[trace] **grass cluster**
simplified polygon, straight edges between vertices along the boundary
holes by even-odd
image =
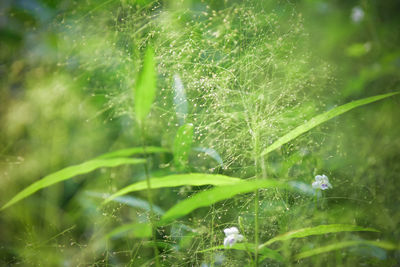
[[[19,48],[23,56],[1,53],[10,74],[0,82],[8,89],[1,92],[9,101],[4,109],[2,138],[4,161],[1,197],[0,232],[0,263],[45,266],[285,266],[297,264],[303,266],[391,266],[399,260],[399,222],[397,187],[399,166],[400,129],[396,123],[398,96],[395,61],[396,51],[380,61],[382,70],[374,72],[377,84],[386,86],[380,92],[366,77],[373,67],[366,67],[356,83],[343,84],[335,75],[346,73],[324,56],[314,39],[315,27],[306,26],[312,21],[321,22],[321,17],[310,18],[310,9],[318,14],[337,11],[334,7],[320,1],[305,1],[295,4],[277,1],[107,1],[100,3],[65,3],[52,8],[58,11],[51,16],[51,4],[44,4],[20,13],[11,8],[9,14],[29,21],[29,14],[36,23],[28,24],[33,34],[24,41],[29,49]],[[379,57],[380,42],[376,32],[365,45],[351,44],[345,52],[351,58],[367,57],[372,45],[375,57]],[[371,29],[372,11],[363,5],[366,23]],[[352,26],[362,23],[351,14],[346,14]],[[332,31],[337,38],[345,35]],[[11,52],[14,41],[8,41]]]

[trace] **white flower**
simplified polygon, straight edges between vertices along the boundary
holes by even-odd
[[[364,12],[362,8],[358,6],[356,6],[352,9],[351,18],[353,21],[353,22],[357,23],[363,20],[364,16]]]
[[[231,247],[237,242],[239,242],[243,240],[243,236],[239,234],[239,230],[235,227],[230,227],[232,228],[228,228],[224,229],[224,232],[226,236],[224,240],[224,246],[227,247],[227,246]]]
[[[312,183],[312,187],[315,189],[319,189],[317,188],[324,190],[331,188],[332,188],[332,186],[329,181],[328,177],[325,175],[318,175],[316,176],[315,177],[315,182]]]

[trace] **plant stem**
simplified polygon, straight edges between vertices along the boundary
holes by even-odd
[[[259,132],[257,128],[257,124],[254,120],[252,124],[253,132],[253,154],[255,166],[255,179],[257,180],[261,178],[266,180],[267,176],[267,171],[265,165],[265,161],[263,156],[261,156],[260,141],[260,136]],[[257,267],[259,262],[258,254],[259,252],[259,208],[260,194],[258,188],[255,192],[254,211],[255,215],[254,224],[254,232],[255,230],[254,237],[255,249],[254,266]]]
[[[150,208],[150,222],[152,230],[153,247],[155,256],[155,265],[159,267],[161,266],[159,260],[159,253],[158,248],[156,242],[157,241],[156,234],[155,214],[153,209],[153,205],[151,187],[150,177],[149,172],[148,163],[147,158],[148,160],[148,155],[146,149],[145,142],[144,127],[141,127],[142,131],[141,132],[142,141],[143,153],[146,159],[146,163],[144,165],[146,179],[147,189],[147,197]]]
[[[239,215],[238,222],[241,233],[243,233],[245,245],[246,252],[248,253],[250,260],[251,264],[254,265],[254,259],[253,261],[252,253],[249,249],[248,245],[248,241],[245,235],[245,230],[243,226],[241,221],[241,217]]]
[[[212,211],[211,230],[210,247],[213,247],[214,246],[213,241],[214,232],[214,228],[213,225],[214,227],[215,211],[215,207],[216,206],[212,205]],[[214,254],[212,250],[211,255],[210,261],[211,263],[211,267],[214,267]]]
[[[259,195],[259,190],[255,190],[255,200],[254,205],[255,205],[254,209],[255,215],[255,220],[254,224],[255,230],[255,237],[254,235],[255,243],[255,254],[254,265],[257,267],[258,265],[258,251],[259,241],[258,237],[259,231],[258,219],[258,215]]]
[[[259,223],[258,219],[259,215],[259,191],[257,188],[254,193],[255,193],[254,210],[255,217],[254,222],[254,239],[255,247],[254,266],[256,267],[258,266],[259,236]],[[255,127],[253,127],[254,133],[253,137],[254,143],[253,142],[254,148],[253,146],[255,169],[255,178],[257,181],[260,177],[259,176],[259,171],[260,163],[259,161],[260,157],[259,140],[259,136],[258,132]]]

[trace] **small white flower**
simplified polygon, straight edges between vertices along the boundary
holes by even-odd
[[[235,227],[230,227],[232,228],[228,228],[224,229],[224,232],[226,236],[224,240],[224,246],[227,247],[231,247],[237,242],[239,242],[243,240],[243,236],[239,234],[239,230]]]
[[[319,175],[315,176],[315,182],[312,183],[312,187],[315,189],[319,189],[324,190],[331,188],[332,188],[332,186],[329,181],[328,177],[325,175]]]
[[[354,21],[352,22],[358,23],[362,21],[364,17],[364,12],[362,8],[358,6],[356,6],[352,9],[351,18]]]

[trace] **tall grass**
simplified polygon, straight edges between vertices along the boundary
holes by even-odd
[[[125,266],[279,266],[295,264],[322,266],[331,264],[351,266],[359,262],[376,266],[392,263],[399,248],[398,241],[388,235],[384,224],[372,214],[382,204],[373,202],[381,197],[367,181],[357,180],[344,170],[346,149],[337,145],[343,140],[352,140],[349,131],[342,131],[346,118],[352,114],[355,127],[362,125],[361,120],[373,120],[359,113],[398,100],[396,88],[386,88],[387,93],[343,100],[337,97],[342,88],[333,80],[332,67],[314,54],[303,16],[295,5],[288,3],[257,1],[206,3],[196,1],[180,5],[173,2],[139,1],[135,3],[107,1],[101,4],[82,4],[58,16],[50,27],[57,38],[57,57],[50,57],[47,63],[71,78],[71,83],[81,86],[82,92],[99,101],[94,104],[100,107],[89,120],[100,120],[113,133],[92,144],[96,151],[111,151],[101,155],[85,155],[83,164],[76,159],[43,173],[7,192],[0,212],[9,217],[7,223],[20,222],[12,231],[25,227],[28,238],[13,242],[4,253],[11,263],[40,264],[45,255],[52,255],[45,264]],[[326,173],[333,188],[322,190],[311,187],[315,176]],[[55,213],[61,216],[53,231],[34,231],[37,225],[50,225]],[[228,235],[224,230],[235,227],[239,233]],[[224,238],[235,238],[231,245],[224,245]],[[55,195],[66,191],[58,204]],[[45,206],[45,214],[33,210]],[[372,202],[376,205],[373,212],[367,209]],[[359,184],[365,187],[363,193],[351,193],[360,190]],[[86,151],[82,143],[77,151]],[[39,214],[39,221],[35,221],[33,214]],[[111,146],[105,140],[115,140]],[[340,254],[339,249],[349,249]],[[351,166],[361,170],[363,166]]]

